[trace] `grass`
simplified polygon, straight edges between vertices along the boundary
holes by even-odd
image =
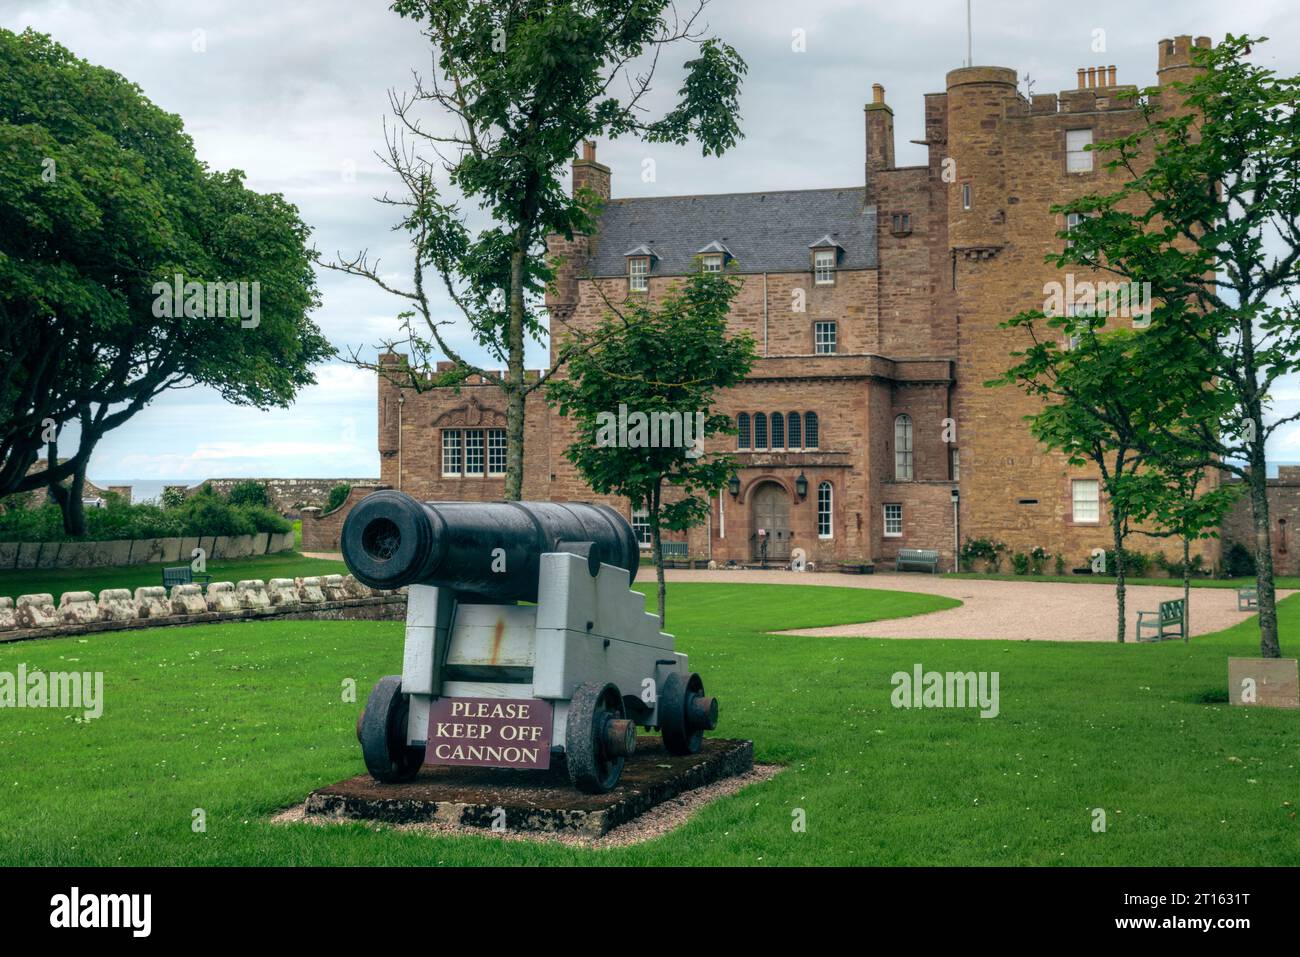
[[[921,612],[948,604],[943,598],[847,588],[669,583],[669,627],[722,704],[721,735],[754,739],[757,761],[785,764],[784,773],[702,810],[680,829],[644,845],[597,851],[475,836],[437,838],[370,826],[272,825],[267,818],[317,787],[363,771],[353,726],[360,704],[342,701],[344,682],[355,681],[360,700],[377,678],[400,668],[403,625],[389,622],[280,621],[125,632],[0,646],[0,672],[34,667],[105,672],[105,716],[88,724],[54,710],[0,711],[0,864],[554,865],[807,864],[972,865],[1294,865],[1300,862],[1298,713],[1227,706],[1226,656],[1256,654],[1255,620],[1191,643],[1128,645],[1032,642],[781,637],[764,632]],[[969,710],[894,709],[890,676],[920,662],[928,670],[995,671],[1000,674],[1000,715],[986,720]],[[1279,604],[1284,649],[1292,652],[1300,624],[1300,597]],[[1107,832],[1092,832],[1093,808],[1107,811]],[[191,831],[194,809],[206,811],[206,833]],[[795,809],[806,812],[806,833],[790,827]]]
[[[130,588],[161,584],[163,563],[93,568],[13,570],[0,571],[0,596],[16,597],[25,594],[51,593],[56,604],[63,591],[89,591],[97,593],[106,588]],[[215,581],[228,581],[316,576],[348,572],[343,562],[307,558],[295,552],[273,554],[241,559],[209,561],[206,569]]]
[[[1054,582],[1059,583],[1105,585],[1114,588],[1115,580],[1112,576],[1098,575],[1017,575],[1009,573],[949,572],[942,575],[947,578],[1010,581]],[[1231,589],[1256,586],[1256,579],[1252,577],[1221,579],[1192,577],[1189,585],[1194,588],[1218,588]],[[1126,585],[1149,585],[1182,588],[1182,577],[1126,577]],[[1275,576],[1276,589],[1300,589],[1300,576]]]

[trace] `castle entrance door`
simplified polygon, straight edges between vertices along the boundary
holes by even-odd
[[[752,560],[788,561],[791,553],[791,534],[789,524],[789,496],[785,489],[777,483],[769,482],[757,487],[753,497],[753,513],[751,543]]]

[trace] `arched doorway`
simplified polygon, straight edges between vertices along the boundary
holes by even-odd
[[[784,561],[789,560],[791,549],[791,536],[789,522],[789,495],[783,487],[773,482],[766,482],[758,487],[753,494],[751,550],[753,560]]]

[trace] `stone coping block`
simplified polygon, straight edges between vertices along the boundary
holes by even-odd
[[[17,627],[17,617],[13,599],[10,597],[0,597],[0,631],[6,631],[11,630]]]
[[[176,585],[172,587],[170,596],[173,614],[188,615],[203,614],[208,611],[207,603],[202,592],[202,586],[197,583]]]
[[[299,603],[297,588],[295,580],[287,578],[276,578],[268,581],[266,588],[272,606],[293,606]]]
[[[267,608],[272,605],[265,585],[262,580],[242,580],[236,583],[235,590],[240,608]]]
[[[213,582],[208,585],[206,594],[207,610],[215,612],[226,612],[235,611],[240,608],[239,599],[235,592],[235,585],[230,582]]]
[[[20,596],[17,602],[17,622],[19,628],[38,628],[51,627],[60,623],[60,618],[54,606],[52,594],[47,593]]]
[[[747,740],[705,739],[701,752],[687,756],[669,756],[658,736],[638,735],[635,753],[627,759],[618,787],[607,794],[590,795],[577,791],[569,780],[562,755],[555,757],[546,772],[457,766],[425,766],[414,781],[398,784],[382,784],[365,774],[313,791],[306,800],[305,812],[345,820],[365,820],[400,824],[434,822],[491,829],[504,809],[507,831],[573,834],[596,838],[682,793],[728,777],[745,774],[753,768],[753,742]]]
[[[62,620],[69,623],[83,623],[100,620],[100,611],[95,594],[88,591],[63,592],[59,605],[59,613]]]
[[[298,597],[301,602],[306,603],[322,602],[326,600],[326,596],[323,590],[320,577],[313,576],[311,577],[300,577],[295,579]]]
[[[167,597],[166,589],[162,586],[142,586],[135,590],[135,603],[138,618],[147,619],[163,618],[171,614],[171,605]]]
[[[101,619],[113,621],[128,621],[137,617],[137,608],[132,594],[129,589],[121,588],[119,589],[106,589],[100,592],[98,602]]]

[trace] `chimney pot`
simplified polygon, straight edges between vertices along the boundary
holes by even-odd
[[[1093,88],[1096,86],[1095,67],[1088,67],[1086,71],[1087,75],[1087,88]]]
[[[594,141],[586,140],[583,144],[583,160],[593,162],[596,160],[596,145]]]
[[[1078,76],[1077,77],[1078,89],[1083,89],[1085,84],[1085,68],[1080,67],[1077,71]]]
[[[1114,87],[1116,84],[1116,66],[1112,64],[1108,68],[1108,86]]]
[[[875,83],[872,85],[873,103],[878,104],[884,104],[885,88],[879,83]]]

